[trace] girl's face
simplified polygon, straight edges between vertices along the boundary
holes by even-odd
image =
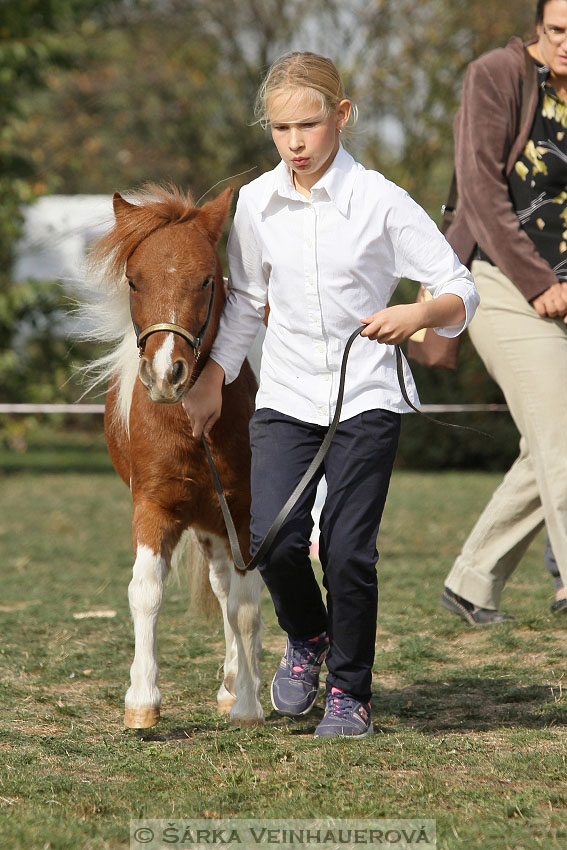
[[[292,170],[295,185],[309,191],[323,175],[333,161],[339,146],[339,131],[346,123],[350,114],[351,106],[350,101],[344,100],[340,102],[335,112],[328,116],[322,108],[320,100],[314,92],[308,88],[296,88],[289,93],[284,92],[274,95],[269,105],[269,113],[272,138],[282,159]]]
[[[543,11],[543,23],[537,26],[539,56],[545,65],[549,66],[552,76],[567,78],[567,0],[550,0],[545,5]]]

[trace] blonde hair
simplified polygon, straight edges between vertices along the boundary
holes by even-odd
[[[274,61],[264,79],[257,93],[254,110],[256,121],[265,129],[269,124],[269,103],[276,95],[283,92],[292,93],[296,89],[309,88],[320,101],[322,111],[328,116],[334,112],[342,100],[346,98],[343,81],[335,65],[330,59],[311,52],[291,52]],[[353,126],[357,118],[357,108],[353,103],[348,124]]]

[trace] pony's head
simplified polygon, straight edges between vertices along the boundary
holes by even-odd
[[[130,288],[130,310],[140,352],[138,376],[152,401],[173,404],[179,401],[189,386],[200,357],[206,358],[217,331],[219,318],[225,298],[222,275],[216,248],[230,204],[232,189],[227,189],[215,199],[198,208],[176,188],[165,189],[152,186],[135,196],[132,204],[116,192],[113,201],[115,225],[96,247],[96,258],[105,260],[111,273],[119,285]]]

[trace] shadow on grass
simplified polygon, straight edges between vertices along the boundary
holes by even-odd
[[[389,690],[381,689],[372,696],[374,730],[386,734],[412,729],[427,734],[484,731],[509,728],[536,729],[567,726],[567,706],[554,685],[519,686],[513,680],[468,677],[436,681],[415,682],[410,685]],[[210,720],[201,720],[165,729],[125,730],[126,734],[145,743],[191,740],[200,735],[218,732],[242,732],[243,728],[228,726],[219,718],[212,716]],[[323,706],[316,706],[305,719],[284,718],[272,710],[266,717],[266,725],[246,728],[268,731],[285,731],[294,736],[311,738],[323,715]]]
[[[182,741],[191,739],[198,735],[205,733],[217,732],[224,728],[220,722],[211,721],[210,723],[188,723],[181,727],[176,727],[164,730],[154,729],[125,730],[125,734],[146,743],[157,742]]]
[[[391,733],[393,723],[396,728],[412,728],[428,734],[443,732],[468,732],[507,728],[541,729],[552,726],[567,726],[567,706],[564,700],[560,701],[559,689],[551,685],[520,686],[511,679],[496,679],[467,677],[432,681],[415,682],[410,685],[389,690],[381,689],[372,695],[373,723],[376,732]],[[311,736],[323,716],[323,708],[318,706],[303,720],[287,720],[273,712],[265,718],[268,724],[287,728],[292,735]]]
[[[567,724],[567,706],[554,685],[542,685],[520,686],[511,679],[497,678],[454,677],[438,681],[415,682],[410,685],[394,689],[381,689],[372,697],[373,716],[378,722],[380,718],[395,717],[404,726],[417,728],[421,731],[433,734],[446,731],[483,731],[496,728],[517,727],[528,729],[535,729]]]

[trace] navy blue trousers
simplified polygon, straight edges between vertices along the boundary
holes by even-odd
[[[326,662],[328,670],[327,690],[334,686],[367,702],[371,694],[371,676],[375,650],[378,593],[376,565],[378,558],[376,540],[386,498],[400,432],[401,415],[391,411],[374,409],[341,422],[322,466],[283,525],[263,563],[258,567],[271,595],[280,626],[292,638],[310,638],[324,631],[329,633],[330,647]],[[306,423],[270,409],[264,408],[255,412],[250,423],[252,457],[251,554],[255,553],[273,521],[314,457],[327,431],[326,427]],[[318,483],[324,473],[327,481],[327,494],[320,521],[319,555],[323,569],[323,583],[327,592],[325,604],[310,561],[309,548],[313,522],[311,514]]]

